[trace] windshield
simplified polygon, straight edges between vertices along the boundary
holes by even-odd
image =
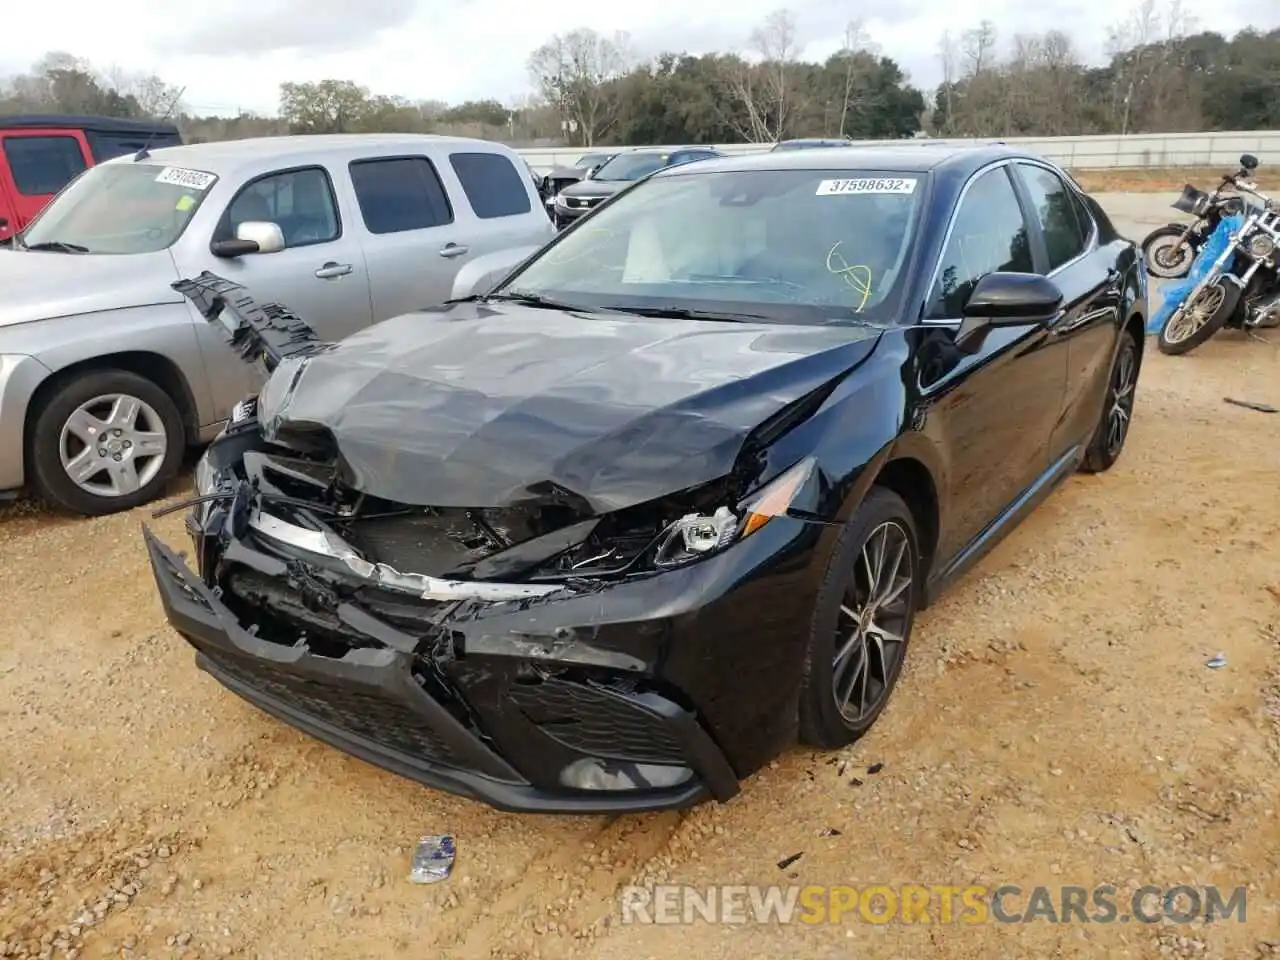
[[[166,249],[179,237],[217,176],[208,173],[145,163],[114,163],[93,166],[65,189],[22,234],[21,246],[70,249],[97,254],[140,254]]]
[[[645,309],[679,308],[742,315],[791,323],[828,323],[895,320],[910,255],[923,185],[919,176],[873,171],[756,170],[660,176],[624,193],[574,229],[569,230],[496,291],[504,295],[535,296],[588,308]]]
[[[593,176],[592,180],[603,181],[635,181],[667,165],[667,154],[649,153],[620,154],[603,165]]]
[[[601,153],[599,154],[587,154],[582,156],[575,162],[574,166],[578,168],[585,168],[594,166],[602,163],[608,159],[610,155]]]

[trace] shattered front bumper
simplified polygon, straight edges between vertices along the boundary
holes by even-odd
[[[723,701],[731,669],[724,663],[701,663],[717,678],[712,693],[723,714],[732,711],[731,734],[760,747],[740,750],[738,770],[692,710],[653,692],[572,675],[573,655],[563,651],[554,671],[531,682],[527,666],[536,642],[520,647],[500,625],[470,631],[464,662],[451,664],[461,706],[432,696],[422,678],[421,655],[391,647],[359,646],[336,658],[261,638],[243,627],[219,595],[149,531],[143,531],[158,589],[169,622],[197,651],[197,664],[227,688],[270,714],[343,751],[428,786],[477,799],[504,810],[552,813],[613,813],[686,807],[710,797],[723,801],[736,794],[743,765],[754,767],[766,756],[779,731],[760,724],[760,697],[753,702],[749,682],[735,705]],[[556,783],[555,773],[576,758],[601,757],[630,764],[680,765],[692,774],[675,786],[638,789],[571,789]],[[615,664],[637,671],[642,657],[614,653]],[[660,618],[649,623],[650,632],[668,632]],[[795,589],[784,584],[780,587],[795,599]]]

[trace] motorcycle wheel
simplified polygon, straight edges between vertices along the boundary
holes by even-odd
[[[1145,264],[1148,274],[1159,279],[1178,279],[1184,277],[1189,273],[1198,249],[1189,241],[1181,241],[1183,229],[1170,226],[1154,230],[1143,242],[1143,251]]]
[[[1217,282],[1207,285],[1194,296],[1180,306],[1161,329],[1158,339],[1158,347],[1161,352],[1170,355],[1186,354],[1205,342],[1224,326],[1234,313],[1238,305],[1240,293],[1239,288],[1220,279]]]

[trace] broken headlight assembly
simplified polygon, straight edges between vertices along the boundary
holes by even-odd
[[[689,513],[669,525],[659,537],[653,559],[654,565],[663,570],[681,566],[717,552],[754,534],[775,518],[785,516],[816,468],[816,461],[810,457],[799,462],[746,499],[735,509],[722,505],[712,513]]]

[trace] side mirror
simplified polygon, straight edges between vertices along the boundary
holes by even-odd
[[[224,258],[234,258],[250,254],[262,254],[280,252],[286,245],[281,228],[273,222],[259,221],[245,221],[238,225],[235,239],[213,241],[210,251],[216,256]]]
[[[1241,167],[1246,170],[1253,171],[1259,166],[1259,162],[1256,156],[1249,154],[1243,154],[1240,158]]]
[[[1049,320],[1060,311],[1064,297],[1056,284],[1041,275],[1005,272],[993,272],[982,277],[977,283],[963,309],[963,319],[955,340],[956,348],[963,353],[976,353],[992,329],[1033,324]]]

